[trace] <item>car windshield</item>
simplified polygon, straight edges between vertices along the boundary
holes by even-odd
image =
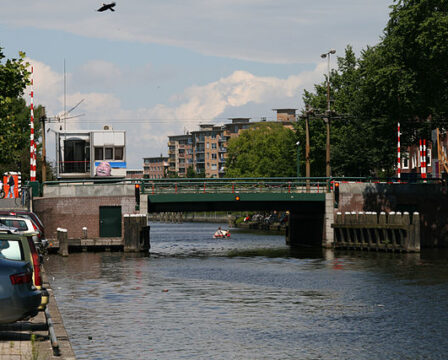
[[[0,258],[5,258],[11,260],[24,260],[24,257],[20,242],[20,240],[10,239],[0,239]]]
[[[0,219],[0,223],[6,226],[12,227],[16,228],[21,231],[27,231],[28,229],[28,228],[25,221],[23,220],[14,219],[2,218],[4,219]]]

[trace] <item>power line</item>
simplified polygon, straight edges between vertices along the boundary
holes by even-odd
[[[124,123],[122,122],[131,123],[156,123],[160,124],[163,123],[182,122],[200,122],[204,123],[208,122],[213,123],[221,121],[228,121],[230,118],[199,119],[178,118],[166,119],[156,119],[158,118],[142,119],[131,118],[115,119],[106,118],[104,119],[84,119],[81,123]],[[66,118],[66,120],[74,120],[74,116],[73,118]],[[269,121],[274,121],[273,119]],[[256,122],[257,120],[253,121]]]

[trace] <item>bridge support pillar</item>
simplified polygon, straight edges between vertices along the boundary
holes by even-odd
[[[324,228],[324,232],[322,242],[322,246],[326,248],[332,248],[334,244],[334,230],[332,226],[334,222],[334,193],[326,193],[325,200],[325,212],[324,225],[323,223]]]
[[[288,219],[288,230],[286,236],[286,243],[292,247],[299,246],[312,246],[321,247],[323,242],[323,237],[324,213],[298,213],[290,212]]]

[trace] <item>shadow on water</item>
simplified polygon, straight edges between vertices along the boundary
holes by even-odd
[[[230,251],[227,255],[227,257],[256,257],[279,258],[286,258],[309,259],[324,259],[326,250],[321,248],[311,248],[305,247],[301,248],[297,247],[292,248],[288,247],[284,247],[280,248],[265,248],[243,249],[237,249]]]

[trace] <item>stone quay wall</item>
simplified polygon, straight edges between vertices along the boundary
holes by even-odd
[[[339,212],[343,213],[350,212],[373,212],[382,213],[399,212],[412,214],[416,212],[420,214],[420,231],[421,247],[448,247],[448,186],[445,184],[408,184],[362,183],[348,183],[340,182],[340,194],[338,208],[334,208],[334,217]]]

